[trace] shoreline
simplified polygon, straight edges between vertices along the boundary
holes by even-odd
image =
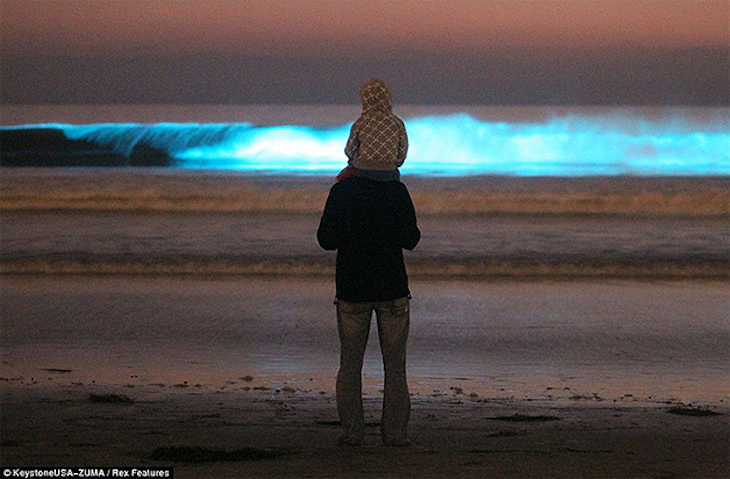
[[[651,400],[716,403],[730,399],[730,385],[727,381],[727,282],[694,281],[675,282],[597,281],[515,281],[493,282],[415,280],[411,282],[413,320],[410,334],[408,367],[414,393],[425,395],[454,388],[477,397],[511,397],[522,399],[600,398],[605,401],[620,401],[628,397]],[[338,345],[332,304],[334,280],[284,278],[99,276],[1,276],[3,362],[0,371],[7,384],[67,384],[99,384],[142,386],[152,383],[200,385],[220,389],[247,376],[270,378],[272,388],[287,381],[301,389],[314,382],[331,394],[338,360]],[[365,362],[366,391],[375,395],[382,386],[380,359],[373,331]]]
[[[531,262],[460,263],[451,261],[446,265],[439,260],[429,261],[410,261],[408,265],[409,277],[414,280],[431,282],[452,281],[495,283],[502,282],[559,282],[568,283],[601,281],[670,282],[683,282],[687,281],[727,283],[730,279],[729,261],[712,261],[700,263],[689,261],[685,263],[672,261],[665,262],[655,261],[650,264],[618,264],[610,263],[602,264]],[[331,262],[326,260],[318,264],[310,261],[296,262],[264,261],[241,262],[237,264],[226,261],[219,263],[208,261],[199,263],[187,262],[180,264],[157,264],[145,262],[106,263],[84,260],[38,261],[0,261],[0,278],[18,276],[99,277],[197,278],[202,279],[306,279],[327,280],[333,278]]]

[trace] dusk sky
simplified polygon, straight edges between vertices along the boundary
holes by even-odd
[[[220,104],[357,103],[358,84],[372,76],[380,76],[392,84],[395,102],[407,104],[574,104],[730,105],[730,0],[713,0],[215,0],[0,0],[2,71],[0,89],[2,103],[206,103]]]

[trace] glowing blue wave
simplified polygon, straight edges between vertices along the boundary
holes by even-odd
[[[410,145],[408,157],[402,169],[403,174],[434,175],[473,175],[490,174],[527,176],[646,175],[730,175],[730,120],[694,129],[689,120],[653,121],[637,117],[615,118],[568,116],[541,123],[483,122],[465,114],[405,119]],[[129,154],[138,143],[142,142],[167,153],[180,168],[228,169],[287,174],[333,174],[346,165],[344,150],[350,125],[325,128],[306,126],[256,126],[249,124],[164,124],[130,124],[52,125],[63,130],[69,139],[83,139],[112,147],[120,153]]]

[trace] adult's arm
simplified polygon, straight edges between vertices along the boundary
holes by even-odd
[[[335,250],[339,247],[338,232],[337,209],[336,194],[333,193],[334,187],[330,191],[323,212],[317,232],[317,238],[320,246],[326,250]]]
[[[404,197],[402,201],[403,206],[402,213],[400,241],[401,247],[408,250],[413,250],[419,242],[421,234],[418,228],[414,205],[408,191],[403,187]]]

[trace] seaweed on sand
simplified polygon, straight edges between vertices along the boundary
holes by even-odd
[[[700,417],[705,417],[722,415],[722,414],[708,409],[696,407],[690,407],[678,406],[670,408],[667,412],[670,414],[687,416]]]
[[[95,394],[91,393],[88,398],[89,402],[95,403],[118,404],[130,404],[135,401],[129,397],[125,395],[109,394]]]
[[[510,416],[499,416],[487,418],[485,419],[490,420],[507,421],[516,422],[543,422],[556,421],[562,419],[554,416],[545,416],[537,415],[535,416],[519,414],[515,414]]]

